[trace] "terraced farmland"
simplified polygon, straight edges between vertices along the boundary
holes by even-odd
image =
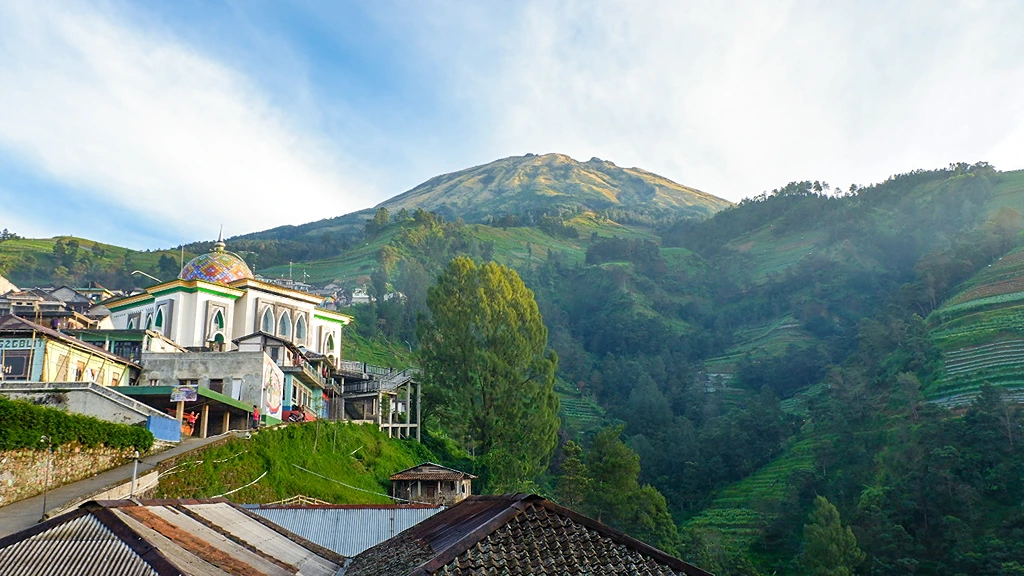
[[[812,448],[815,441],[805,440],[790,447],[780,456],[745,479],[724,489],[705,511],[686,522],[684,526],[719,535],[722,547],[737,550],[746,549],[762,536],[762,528],[773,519],[764,510],[770,507],[762,504],[785,499],[790,489],[789,479],[794,473],[814,471]]]
[[[728,377],[735,373],[737,364],[748,354],[756,356],[781,354],[791,344],[800,344],[814,341],[811,337],[801,329],[800,325],[792,316],[786,316],[768,324],[748,327],[737,330],[736,339],[738,343],[723,354],[705,361],[706,371],[710,374],[718,374]]]
[[[609,421],[604,410],[591,396],[579,392],[571,385],[558,379],[555,390],[560,400],[560,416],[563,427],[571,431],[574,436],[584,435],[595,431],[608,424]]]
[[[987,267],[963,285],[959,293],[948,301],[928,319],[933,327],[929,335],[943,354],[945,369],[943,375],[924,391],[927,398],[946,404],[958,404],[968,402],[981,385],[986,383],[1005,388],[1024,387],[1024,249],[1017,249]]]
[[[751,257],[751,263],[754,267],[752,271],[754,279],[761,282],[766,281],[770,273],[781,273],[787,268],[796,264],[806,257],[819,249],[817,245],[824,240],[825,236],[821,231],[806,232],[792,235],[786,238],[780,239],[772,237],[770,229],[766,228],[754,233],[735,243],[732,248]]]
[[[982,345],[957,349],[944,353],[945,367],[945,375],[935,385],[926,391],[926,395],[931,398],[941,398],[975,392],[984,383],[1007,388],[1024,387],[1024,338],[994,342]]]

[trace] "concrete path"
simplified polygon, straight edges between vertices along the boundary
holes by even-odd
[[[112,469],[82,480],[49,490],[46,496],[46,504],[47,512],[58,509],[77,499],[88,497],[104,491],[109,488],[131,480],[133,467],[133,462],[120,467]],[[41,521],[43,514],[43,494],[22,500],[0,507],[0,538],[28,528]],[[204,439],[188,438],[170,449],[140,459],[138,469],[139,476],[156,467],[159,463],[203,447],[224,438],[228,435],[245,436],[244,431],[209,437]]]

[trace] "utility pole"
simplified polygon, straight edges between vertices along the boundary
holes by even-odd
[[[40,440],[40,443],[47,443],[47,454],[44,481],[44,487],[42,511],[40,522],[46,521],[47,501],[48,485],[52,454],[52,444],[49,436],[43,435]]]
[[[137,474],[140,454],[138,450],[135,450],[133,454],[133,469],[130,490],[129,498],[134,498],[136,486],[137,478]]]

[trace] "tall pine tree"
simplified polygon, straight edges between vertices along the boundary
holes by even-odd
[[[453,260],[428,292],[427,301],[430,316],[418,324],[419,362],[423,374],[428,407],[454,437],[479,457],[487,488],[494,492],[531,489],[530,482],[546,469],[550,455],[557,442],[558,418],[558,401],[554,391],[554,373],[557,366],[557,355],[547,348],[547,331],[533,295],[514,270],[492,262],[479,267],[470,258],[460,257]]]

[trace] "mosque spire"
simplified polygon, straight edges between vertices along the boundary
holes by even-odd
[[[214,252],[224,252],[226,245],[223,240],[223,225],[221,225],[217,240],[213,247]]]

